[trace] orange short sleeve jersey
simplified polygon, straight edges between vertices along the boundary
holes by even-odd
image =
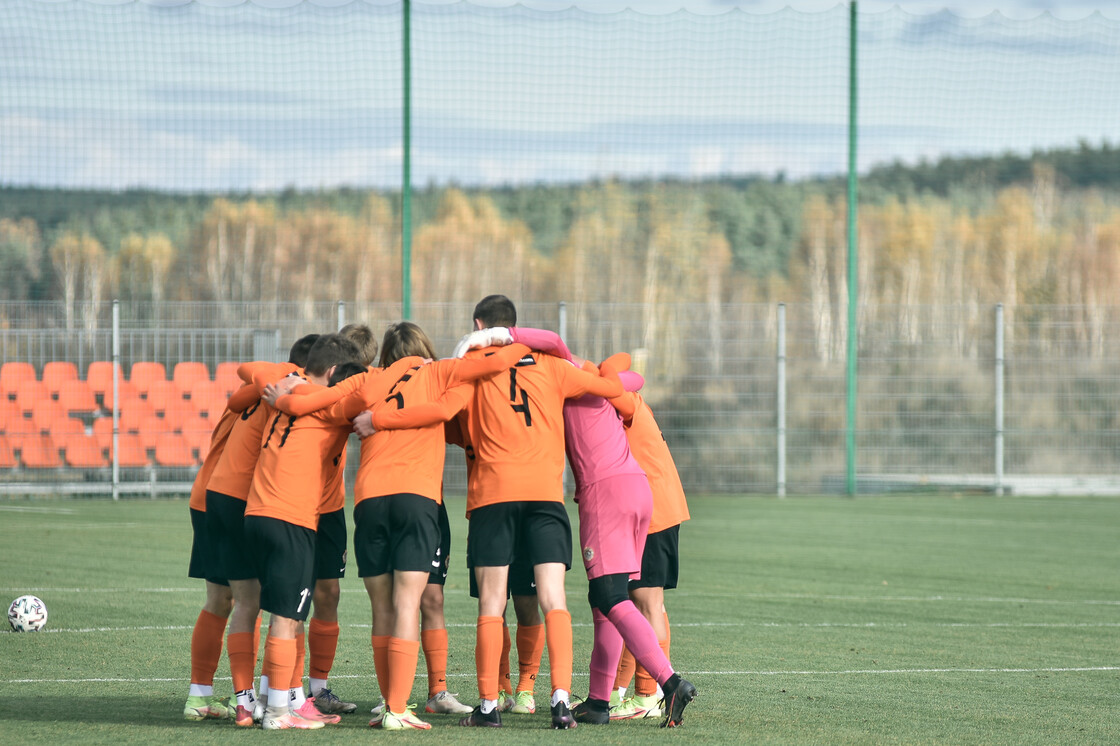
[[[378,429],[369,439],[369,460],[363,459],[363,468],[355,488],[355,502],[365,498],[404,493],[415,494],[440,502],[442,498],[442,481],[446,449],[444,423],[439,421],[419,427],[404,429]],[[410,368],[394,383],[374,409],[376,423],[377,412],[387,410],[396,411],[430,403],[442,398],[453,400],[450,409],[457,411],[469,401],[474,387],[468,383],[457,383],[456,367],[459,361],[451,359]]]
[[[313,530],[317,528],[320,502],[325,490],[325,477],[333,467],[333,452],[338,434],[338,427],[328,424],[318,413],[299,417],[268,408],[270,415],[264,429],[259,456],[248,495],[245,515],[270,517]]]
[[[238,499],[246,499],[256,466],[260,451],[261,437],[270,408],[259,400],[255,404],[239,414],[234,423],[222,454],[211,475],[206,489]]]
[[[627,436],[632,454],[647,476],[653,496],[653,510],[649,530],[650,534],[675,526],[690,518],[683,486],[669,448],[651,410],[638,393],[626,393],[623,398],[630,399],[634,412],[632,418],[625,423]]]
[[[220,459],[234,424],[239,419],[239,414],[226,408],[222,414],[212,433],[208,451],[192,485],[189,503],[189,508],[200,511],[205,512],[206,508],[206,493],[209,480]]]
[[[345,484],[346,455],[349,430],[339,429],[336,433],[335,440],[328,449],[328,461],[324,475],[325,481],[323,494],[320,501],[319,510],[320,515],[334,512],[344,509],[346,492]]]
[[[564,438],[563,405],[565,399],[589,393],[607,397],[622,394],[621,385],[576,368],[567,361],[544,354],[532,353],[522,357],[514,366],[490,378],[476,382],[474,395],[466,410],[466,435],[472,445],[475,458],[468,485],[468,513],[476,508],[502,502],[525,501],[548,501],[563,502]],[[468,352],[468,358],[489,355],[486,349]]]

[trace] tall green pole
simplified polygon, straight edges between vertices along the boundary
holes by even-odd
[[[403,41],[402,122],[402,207],[401,211],[402,231],[402,315],[404,319],[411,319],[411,248],[412,236],[411,213],[411,28],[411,0],[403,0]]]
[[[858,331],[858,266],[857,211],[858,193],[857,162],[857,18],[857,0],[852,0],[850,7],[849,118],[849,150],[847,199],[848,203],[848,338],[847,361],[847,389],[846,478],[847,494],[853,497],[856,493],[856,450]]]

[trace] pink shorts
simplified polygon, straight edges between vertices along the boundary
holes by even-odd
[[[652,510],[652,494],[645,474],[625,474],[604,479],[582,488],[577,495],[581,556],[589,579],[615,574],[626,573],[634,580],[640,577],[641,561]]]

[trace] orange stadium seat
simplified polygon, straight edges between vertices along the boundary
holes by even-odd
[[[187,467],[194,466],[197,462],[191,448],[181,434],[170,432],[163,432],[156,437],[154,445],[155,460],[158,465],[168,467]]]
[[[138,427],[135,431],[142,446],[147,449],[153,449],[159,436],[169,432],[174,432],[170,422],[153,414],[144,418],[139,421]],[[130,427],[129,432],[134,432]]]
[[[185,391],[189,390],[194,383],[203,380],[210,381],[210,376],[209,369],[205,363],[196,361],[184,361],[176,364],[173,369],[172,379]]]
[[[24,426],[21,421],[23,418],[23,413],[15,402],[5,397],[0,397],[0,434],[13,433],[20,432]]]
[[[113,424],[111,415],[95,419],[92,426],[93,434],[101,448],[106,449],[110,449],[112,441]]]
[[[7,435],[0,433],[0,469],[9,469],[14,468],[18,465],[12,445]]]
[[[17,444],[20,454],[20,463],[25,467],[33,469],[40,469],[59,468],[63,466],[63,461],[60,456],[59,449],[51,436],[43,434],[28,434],[19,437]]]
[[[199,462],[205,459],[209,449],[214,423],[206,418],[195,415],[183,421],[181,429],[182,435],[188,446],[195,451]]]
[[[41,380],[52,395],[59,392],[63,383],[79,378],[77,367],[74,363],[66,361],[50,361],[43,366]]]
[[[147,450],[141,443],[138,435],[126,433],[118,433],[119,447],[119,466],[127,468],[147,467],[150,463]],[[108,448],[108,456],[111,464],[113,454],[111,439]]]
[[[129,381],[142,396],[146,396],[155,382],[167,380],[166,370],[164,364],[157,362],[137,362],[132,365],[129,375]]]
[[[54,403],[44,385],[35,379],[19,381],[15,388],[15,401],[21,412],[31,412],[45,402]]]
[[[49,432],[52,436],[58,436],[79,433],[85,434],[85,426],[79,419],[63,416],[51,420],[47,425]]]
[[[83,432],[75,432],[56,437],[56,442],[61,443],[66,465],[72,468],[104,468],[110,463],[106,456],[107,449],[102,448],[96,437],[87,434]]]
[[[146,399],[153,411],[160,413],[174,414],[178,415],[190,407],[184,399],[182,390],[178,384],[173,381],[165,380],[156,380],[151,383]]]
[[[14,391],[21,382],[39,380],[34,367],[30,362],[16,361],[11,361],[0,364],[0,386],[9,391]]]
[[[94,395],[87,382],[76,378],[69,380],[63,381],[57,391],[59,405],[66,411],[87,414],[91,414],[99,410],[99,406]]]
[[[228,398],[228,394],[222,384],[214,381],[197,381],[188,392],[191,405],[195,412],[206,416],[215,422],[225,408]]]
[[[31,421],[34,431],[42,432],[51,431],[56,424],[69,419],[68,414],[58,402],[50,399],[46,399],[39,402],[31,412]]]
[[[113,385],[113,363],[109,361],[96,361],[89,364],[86,374],[86,380],[91,390],[95,395],[104,397],[105,402],[111,401]],[[123,371],[118,371],[118,380],[124,381]]]
[[[243,383],[236,372],[242,363],[229,361],[219,363],[216,368],[214,380],[223,387],[227,394],[237,390]]]

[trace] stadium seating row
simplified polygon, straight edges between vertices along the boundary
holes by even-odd
[[[94,393],[100,395],[112,394],[113,364],[109,361],[97,361],[90,363],[83,380],[75,363],[64,361],[54,361],[44,364],[41,378],[32,364],[27,362],[12,361],[0,364],[0,391],[13,392],[30,382],[39,382],[48,394],[58,394],[67,381],[84,380]],[[176,364],[169,379],[165,366],[158,362],[137,362],[132,365],[127,378],[121,375],[119,380],[128,384],[139,394],[146,395],[156,383],[173,381],[181,391],[188,391],[200,382],[211,381],[230,391],[236,389],[240,382],[237,376],[238,363],[230,361],[218,363],[212,378],[207,364],[201,362],[189,361]]]
[[[78,377],[77,367],[67,362],[47,362],[39,379],[30,363],[10,362],[0,365],[0,469],[22,467],[33,469],[72,468],[103,468],[112,464],[112,437],[113,363],[101,361],[91,363],[84,379]],[[194,467],[205,457],[211,432],[231,392],[240,386],[235,363],[219,363],[213,380],[205,363],[178,363],[169,380],[161,363],[134,363],[128,379],[119,378],[117,385],[119,408],[119,462],[122,467]]]

